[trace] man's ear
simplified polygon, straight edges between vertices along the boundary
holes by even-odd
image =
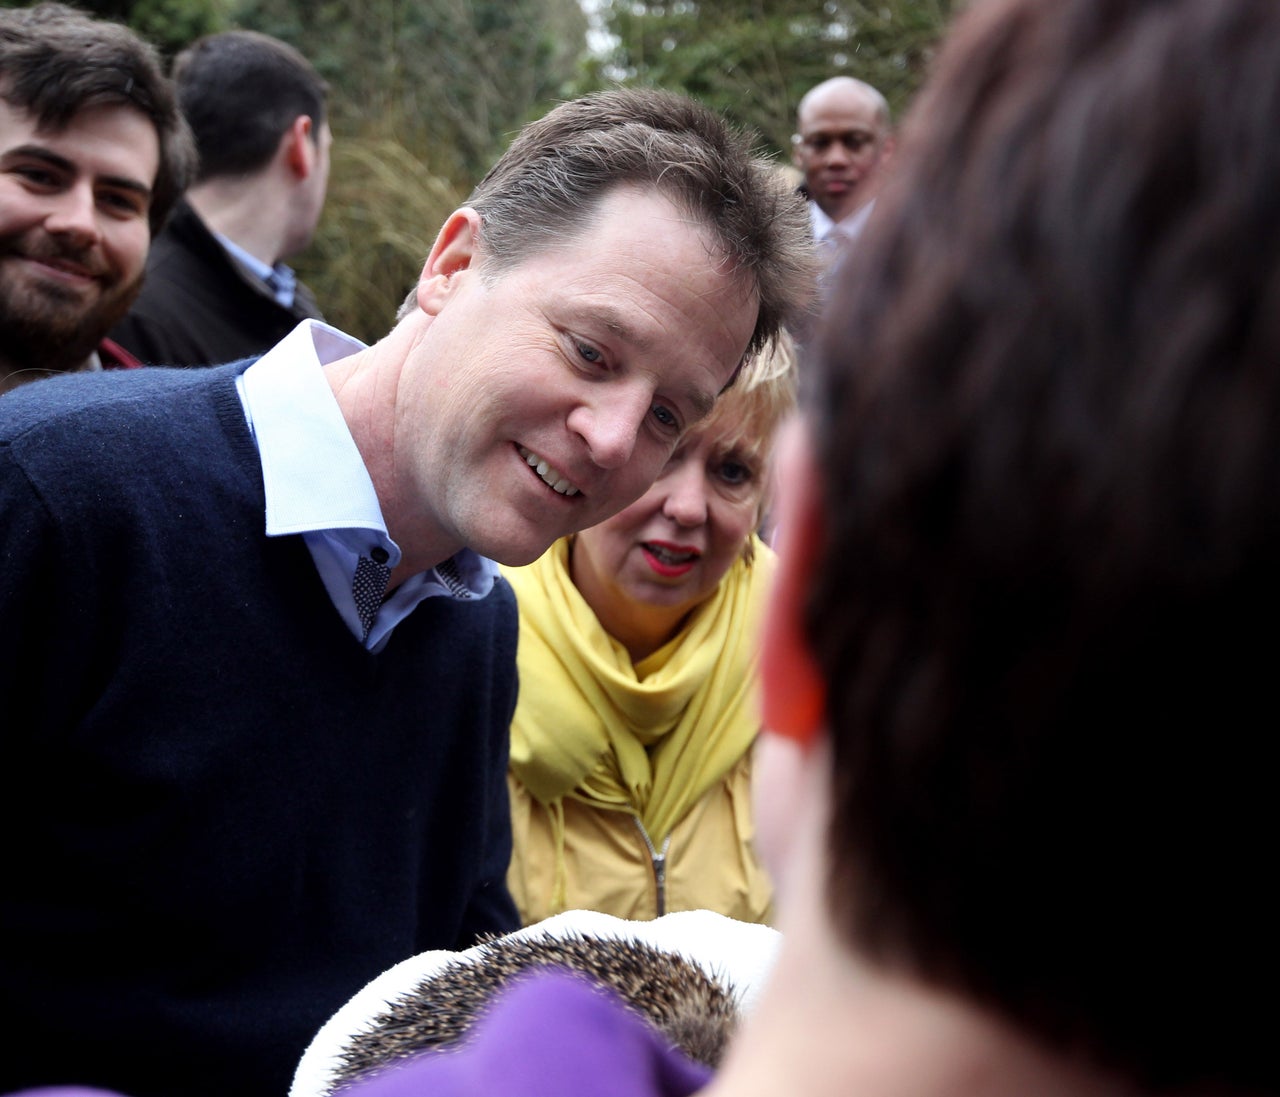
[[[282,136],[286,164],[298,179],[307,179],[315,168],[318,152],[313,120],[309,116],[299,115]]]
[[[824,534],[820,481],[806,433],[800,421],[792,421],[779,444],[779,488],[781,503],[778,530],[778,567],[765,620],[761,649],[761,674],[764,727],[803,744],[813,744],[825,723],[826,687],[806,634],[804,618],[810,582]]]
[[[418,304],[428,315],[437,315],[455,287],[454,276],[472,266],[477,253],[481,221],[479,213],[468,206],[453,211],[442,227],[428,256],[419,280],[417,294]]]

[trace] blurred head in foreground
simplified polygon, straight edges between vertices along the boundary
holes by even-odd
[[[1269,0],[987,0],[962,16],[908,127],[882,215],[840,278],[806,381],[804,424],[783,455],[782,574],[766,639],[766,717],[776,758],[761,792],[762,832],[786,868],[781,910],[786,970],[836,950],[862,974],[844,1008],[875,993],[912,1004],[871,1055],[888,1056],[930,1009],[956,1021],[975,1089],[1070,1092],[1278,1092],[1280,1081],[1267,1020],[1254,1001],[1277,983],[1277,904],[1267,878],[1277,819],[1262,747],[1276,722],[1274,622],[1280,612],[1280,144],[1280,7]],[[936,1039],[912,1059],[938,1077],[962,1054]],[[734,1078],[770,1069],[742,1040]],[[858,1031],[808,982],[815,1009]]]

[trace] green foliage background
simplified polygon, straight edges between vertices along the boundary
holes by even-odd
[[[293,261],[332,323],[370,342],[388,331],[396,308],[414,282],[439,225],[467,194],[519,127],[563,99],[620,82],[665,87],[693,94],[757,134],[763,149],[785,159],[797,100],[810,86],[836,73],[854,75],[879,87],[899,114],[918,88],[934,47],[959,0],[670,0],[588,0],[590,19],[577,0],[72,0],[87,10],[127,22],[171,55],[199,35],[238,26],[268,32],[299,47],[331,84],[330,113],[335,138],[329,196],[317,235],[308,251]]]
[[[884,93],[896,115],[902,111],[916,90],[941,33],[952,14],[953,0],[808,0],[723,0],[638,3],[633,0],[603,0],[602,10],[618,42],[609,60],[612,71],[624,80],[686,91],[757,132],[779,155],[788,151],[796,103],[807,89],[833,75],[851,75],[870,83]]]

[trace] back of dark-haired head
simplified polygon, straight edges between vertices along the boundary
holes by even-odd
[[[121,24],[94,19],[59,3],[42,3],[31,8],[0,10],[0,95],[6,103],[31,115],[43,130],[61,131],[82,111],[91,107],[124,106],[138,110],[154,124],[159,144],[159,160],[149,213],[152,232],[157,231],[190,181],[195,167],[195,154],[190,132],[179,110],[172,87],[153,48]]]
[[[808,596],[807,631],[826,680],[834,753],[831,908],[842,933],[863,953],[978,1000],[1048,1042],[1095,1059],[1158,1091],[1278,1092],[1280,1073],[1266,1000],[1277,984],[1280,911],[1271,882],[1278,802],[1263,747],[1280,721],[1274,674],[1280,586],[1280,4],[1265,0],[985,0],[962,18],[907,129],[894,182],[837,283],[806,394],[827,524]]]
[[[192,128],[200,155],[199,180],[256,172],[266,166],[276,152],[283,135],[300,115],[312,118],[314,139],[326,118],[327,84],[296,48],[259,32],[236,30],[203,37],[177,56],[172,70],[183,110]]]
[[[481,240],[485,256],[495,272],[574,237],[589,226],[602,196],[621,185],[655,189],[705,226],[724,260],[751,277],[761,303],[751,351],[772,340],[779,328],[808,308],[813,291],[814,258],[805,205],[768,162],[753,155],[749,141],[713,111],[683,96],[650,89],[605,91],[565,103],[525,127],[467,200],[482,216]]]

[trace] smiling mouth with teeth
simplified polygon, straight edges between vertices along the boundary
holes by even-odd
[[[523,446],[518,446],[518,451],[523,459],[552,490],[567,497],[577,496],[581,490],[575,486],[545,460]]]

